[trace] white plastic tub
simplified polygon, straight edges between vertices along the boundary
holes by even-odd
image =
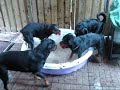
[[[67,74],[77,70],[81,68],[81,67],[85,65],[88,59],[93,53],[93,48],[90,48],[84,52],[82,57],[79,58],[72,61],[65,62],[63,63],[56,63],[58,64],[54,63],[45,63],[44,67],[41,69],[41,72],[48,74],[59,75],[63,74]],[[70,33],[74,34],[74,30],[66,29],[60,29],[61,31],[61,35],[60,36],[58,35],[52,34],[49,38],[53,39],[57,44],[62,40],[63,36],[67,34],[68,33]],[[27,44],[24,42],[21,48],[21,51],[27,50],[28,48]],[[35,46],[37,46],[40,42],[40,41],[38,38],[34,38]]]

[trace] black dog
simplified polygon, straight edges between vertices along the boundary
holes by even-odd
[[[76,36],[83,35],[89,33],[95,33],[99,34],[102,33],[103,29],[103,27],[106,21],[106,17],[105,13],[101,13],[103,12],[99,13],[97,16],[97,19],[90,19],[83,21],[79,23],[75,26],[75,34]],[[101,22],[99,18],[101,16],[102,16],[103,16],[103,20]]]
[[[65,35],[60,43],[60,46],[64,49],[65,48],[69,48],[73,51],[72,52],[70,56],[71,59],[73,54],[73,53],[77,53],[78,54],[78,58],[80,58],[83,52],[89,48],[90,47],[96,47],[98,50],[98,52],[102,57],[104,53],[104,36],[101,34],[90,33],[85,35],[82,35],[77,37],[73,36],[70,32],[69,34]]]
[[[29,47],[33,49],[34,47],[34,42],[33,37],[37,37],[42,40],[42,39],[47,38],[52,34],[54,33],[55,34],[60,34],[60,31],[57,25],[55,24],[45,24],[35,23],[31,23],[27,25],[21,30],[20,31],[23,35],[25,41],[28,43]]]
[[[44,74],[43,75],[40,71],[41,67],[42,69],[44,65],[48,56],[50,53],[52,51],[56,49],[56,45],[54,41],[50,39],[44,39],[40,42],[42,43],[40,44],[35,48],[31,50],[21,51],[12,51],[4,52],[0,54],[0,77],[4,84],[4,89],[8,90],[7,86],[8,82],[8,72],[7,70],[17,71],[26,72],[30,72],[35,75],[41,78],[45,81],[45,86],[48,86],[49,84],[48,80],[47,79]]]

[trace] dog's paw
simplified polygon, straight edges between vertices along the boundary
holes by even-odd
[[[46,78],[45,80],[45,85],[47,88],[50,84],[48,80]]]
[[[41,78],[35,75],[34,77],[35,79],[39,79],[40,81]]]
[[[48,83],[44,82],[46,83],[41,86],[43,87],[47,87],[51,85],[48,81]]]
[[[41,85],[40,83],[40,87],[48,87],[52,84],[47,85],[42,83]]]
[[[93,55],[89,57],[88,60],[90,62],[96,63],[100,63],[101,62],[97,59],[98,58]]]

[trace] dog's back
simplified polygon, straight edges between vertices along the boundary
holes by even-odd
[[[97,29],[99,23],[101,25],[105,23],[106,21],[106,14],[102,12],[98,14],[97,15],[97,19],[89,19],[82,22],[87,22],[88,24],[88,28],[90,28],[92,30],[93,29]],[[100,20],[100,16],[104,17],[103,18],[103,20]],[[90,32],[94,33],[92,31]],[[96,25],[96,28],[95,27]]]
[[[46,24],[34,23],[30,23],[27,25],[21,30],[19,31],[21,32],[23,36],[25,41],[29,44],[30,48],[32,48],[33,50],[34,46],[34,42],[33,37],[36,37],[42,40],[43,39],[48,37],[52,34],[52,30],[51,32],[48,27],[50,26]]]
[[[90,47],[96,47],[98,50],[99,54],[103,56],[104,52],[104,35],[103,34],[89,33],[90,34],[82,35],[83,36],[78,36],[78,38],[80,38],[81,43],[80,41],[81,44],[79,45],[83,46],[80,48],[88,49]]]
[[[45,24],[37,23],[31,23],[27,24],[22,30],[19,31],[23,32],[30,31],[32,32],[34,30],[39,30],[41,28],[43,28],[41,27]]]
[[[39,37],[40,32],[44,30],[45,28],[45,24],[35,23],[30,23],[27,25],[21,30],[19,31],[23,34],[28,34],[32,33],[32,35],[37,37],[37,34]]]
[[[80,42],[83,42],[80,44],[82,44],[86,43],[84,44],[89,45],[89,47],[93,46],[100,42],[104,41],[104,36],[101,34],[90,33],[76,37],[80,39]]]
[[[0,63],[1,67],[3,64],[6,68],[7,66],[7,69],[17,71],[26,71],[26,68],[28,72],[28,64],[26,64],[30,62],[28,58],[30,58],[29,51],[7,51],[9,52],[4,52],[0,54]]]

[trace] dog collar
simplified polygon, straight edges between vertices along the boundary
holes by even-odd
[[[75,50],[80,47],[78,46],[73,49],[74,50]]]

